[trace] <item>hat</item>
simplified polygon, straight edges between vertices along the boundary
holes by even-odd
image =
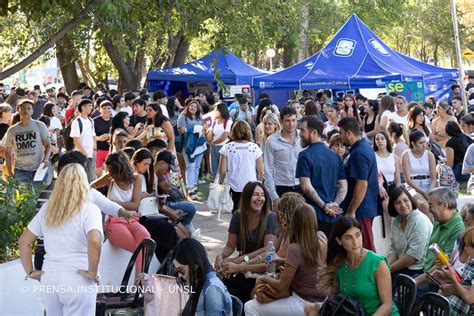
[[[166,150],[161,152],[157,155],[156,161],[163,161],[167,163],[172,171],[176,171],[174,162],[175,160],[175,156],[169,151]]]

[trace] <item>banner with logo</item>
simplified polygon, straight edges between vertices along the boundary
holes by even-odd
[[[394,92],[404,97],[409,102],[413,101],[414,102],[425,102],[425,96],[424,85],[423,81],[408,81],[406,82],[391,82],[385,84],[387,93]]]

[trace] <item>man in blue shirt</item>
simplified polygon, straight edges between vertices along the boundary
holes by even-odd
[[[345,146],[350,146],[349,155],[345,167],[348,184],[348,192],[341,206],[346,215],[354,217],[359,221],[362,229],[364,248],[375,251],[372,229],[372,222],[374,217],[377,216],[379,191],[378,186],[378,173],[375,154],[367,141],[361,137],[360,127],[357,121],[354,117],[344,117],[338,123],[340,134]]]
[[[338,206],[344,199],[347,189],[347,183],[344,172],[342,162],[339,157],[324,144],[321,140],[321,135],[323,134],[324,124],[317,116],[309,115],[301,119],[300,129],[301,147],[306,149],[299,154],[296,169],[296,177],[299,179],[301,187],[307,202],[313,206],[316,212],[318,223],[318,229],[324,232],[328,237],[331,230],[332,224],[338,221],[343,210]]]

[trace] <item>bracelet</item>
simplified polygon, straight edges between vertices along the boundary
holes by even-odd
[[[30,277],[31,273],[35,271],[35,269],[32,269],[25,277],[25,281],[27,281]]]
[[[324,203],[322,208],[323,212],[325,208],[327,204],[328,203]]]

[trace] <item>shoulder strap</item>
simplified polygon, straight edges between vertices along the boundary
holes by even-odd
[[[80,134],[82,134],[83,128],[83,124],[80,118],[81,117],[77,117],[76,119],[78,122],[79,126]]]

